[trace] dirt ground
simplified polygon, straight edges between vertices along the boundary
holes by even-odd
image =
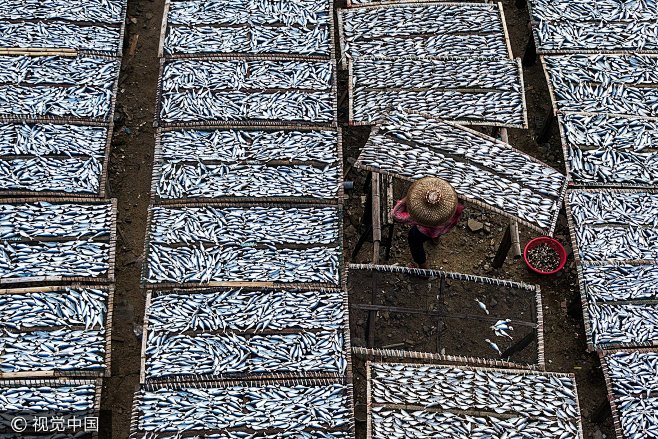
[[[153,119],[159,61],[157,57],[164,0],[129,0],[127,31],[117,105],[110,165],[110,196],[118,198],[118,236],[115,309],[113,327],[112,378],[106,379],[102,405],[104,418],[112,427],[111,438],[128,438],[133,394],[139,382],[141,341],[138,337],[144,313],[144,293],[139,284],[150,188],[154,143]],[[567,315],[568,305],[578,299],[577,279],[571,255],[564,271],[555,276],[543,278],[530,274],[521,261],[509,258],[501,270],[491,269],[492,257],[508,221],[468,204],[465,218],[455,231],[444,237],[438,247],[427,246],[432,268],[513,280],[540,285],[543,297],[545,352],[548,371],[573,372],[576,376],[586,438],[600,432],[609,438],[613,437],[611,420],[608,414],[592,419],[597,408],[607,402],[604,383],[596,355],[586,353],[582,317]],[[510,144],[564,171],[556,126],[550,144],[538,145],[534,137],[551,105],[542,67],[538,63],[524,70],[530,130],[510,130]],[[409,347],[418,350],[438,348],[433,337],[439,330],[437,325],[419,318],[389,316],[378,320],[379,344],[386,345],[409,341]],[[345,179],[355,181],[355,189],[348,192],[345,205],[345,248],[347,261],[358,236],[365,173],[350,168]],[[521,57],[529,35],[527,10],[515,8],[514,0],[503,1],[514,56]],[[487,356],[491,351],[481,351],[482,342],[457,342],[476,338],[462,337],[455,323],[450,331],[441,335],[446,352]],[[364,437],[365,413],[363,363],[360,358],[354,358],[354,377],[358,437]],[[343,143],[345,147],[346,171],[367,137],[368,129],[345,126]],[[489,305],[496,293],[491,291],[469,292],[455,288],[450,299],[450,309],[471,311],[474,303],[473,296],[484,297]],[[423,281],[413,280],[413,291],[395,296],[407,305],[423,306],[433,301],[433,294]],[[406,264],[410,259],[406,245],[406,227],[397,227],[390,263]],[[496,298],[496,309],[514,319],[524,320],[528,303]],[[351,283],[351,302],[362,303],[369,295],[370,283],[355,276]],[[355,313],[351,316],[355,345],[363,338],[363,317]],[[464,227],[469,216],[486,224],[486,231],[472,233]],[[563,212],[555,236],[566,245],[569,240]],[[515,360],[523,362],[533,361],[536,346],[531,345]],[[358,256],[356,262],[370,262],[372,246],[367,243]],[[522,245],[537,234],[521,229]],[[425,290],[422,303],[414,303],[417,296],[410,293]],[[345,77],[340,75],[339,96],[345,92]],[[347,100],[343,98],[340,113],[343,123]]]

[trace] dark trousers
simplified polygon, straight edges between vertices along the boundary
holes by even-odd
[[[418,264],[424,264],[426,261],[426,254],[424,248],[424,243],[432,239],[432,238],[424,234],[414,225],[409,231],[408,237],[408,241],[413,261]]]

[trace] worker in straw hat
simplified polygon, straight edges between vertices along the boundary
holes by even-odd
[[[434,177],[424,177],[412,183],[405,197],[397,202],[390,215],[394,219],[398,221],[413,224],[407,237],[412,257],[415,264],[410,266],[426,269],[428,265],[424,248],[424,243],[429,240],[435,240],[447,233],[458,223],[465,207],[459,201],[454,188],[445,180]]]

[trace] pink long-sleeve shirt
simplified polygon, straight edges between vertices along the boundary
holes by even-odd
[[[452,218],[442,225],[431,227],[420,224],[411,219],[410,215],[407,209],[406,201],[400,200],[395,205],[391,213],[392,217],[397,221],[411,224],[417,226],[420,232],[432,238],[438,237],[447,233],[458,224],[464,209],[464,205],[460,203],[457,206],[454,214]]]

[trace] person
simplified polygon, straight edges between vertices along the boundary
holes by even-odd
[[[429,268],[424,247],[425,242],[432,240],[436,243],[439,238],[454,228],[460,220],[465,206],[460,203],[453,187],[445,180],[434,177],[424,177],[412,183],[405,197],[397,202],[390,214],[393,219],[399,222],[412,224],[408,236],[408,242],[413,262],[410,267],[425,269]]]

